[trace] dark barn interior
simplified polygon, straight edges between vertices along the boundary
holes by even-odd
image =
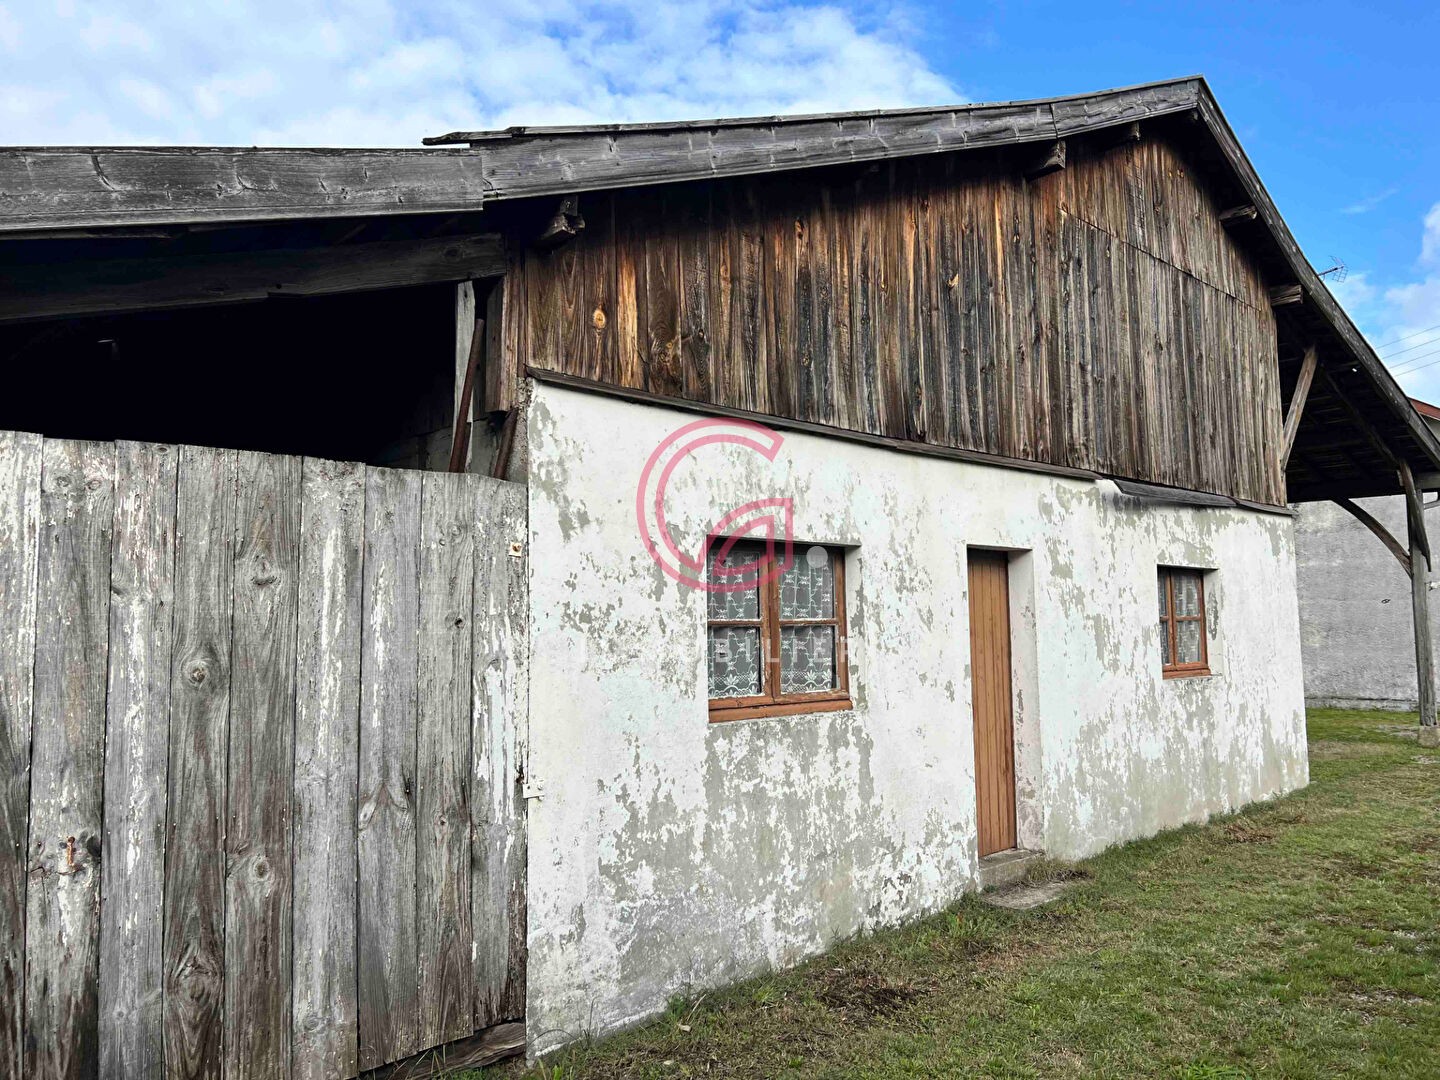
[[[175,442],[386,464],[407,457],[414,437],[450,426],[454,358],[454,287],[442,284],[319,297],[278,297],[247,303],[0,325],[6,392],[0,399],[0,429],[38,432],[56,438]],[[375,394],[375,381],[384,380],[385,393]]]

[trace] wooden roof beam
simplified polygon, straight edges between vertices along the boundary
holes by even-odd
[[[1273,287],[1268,290],[1271,307],[1279,307],[1302,303],[1304,299],[1304,292],[1302,286],[1299,282]]]
[[[569,195],[560,199],[556,211],[535,242],[535,246],[544,251],[553,250],[563,245],[576,236],[585,228],[585,221],[579,210],[577,195]]]
[[[1067,164],[1067,155],[1066,140],[1058,139],[1044,146],[1032,157],[1024,170],[1025,179],[1033,181],[1051,173],[1065,169]]]
[[[1258,217],[1258,209],[1252,204],[1245,204],[1222,211],[1218,216],[1221,224],[1228,228],[1256,221]]]
[[[1386,462],[1389,467],[1398,471],[1400,464],[1400,460],[1397,454],[1391,450],[1370,423],[1338,385],[1329,372],[1323,369],[1317,369],[1316,374],[1326,388],[1329,394],[1345,411],[1354,425],[1364,436],[1376,453]]]
[[[311,296],[500,276],[506,271],[503,241],[497,234],[353,244],[342,246],[0,267],[0,323],[125,311],[153,310],[258,300],[274,296]]]

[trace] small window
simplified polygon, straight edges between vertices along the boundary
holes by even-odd
[[[708,592],[708,675],[711,722],[849,708],[844,601],[844,562],[842,550],[818,546],[797,547],[792,565],[777,575],[751,570],[729,575],[734,583],[769,577],[760,584]],[[744,541],[734,543],[720,558],[728,539],[719,536],[712,542],[707,561],[707,576],[712,585],[725,585],[726,571],[761,566],[767,556],[764,544]]]
[[[1203,573],[1199,571],[1179,568],[1161,567],[1158,574],[1159,614],[1163,672],[1167,678],[1209,674],[1206,635]]]

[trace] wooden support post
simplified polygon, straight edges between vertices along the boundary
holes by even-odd
[[[453,402],[452,417],[452,451],[450,471],[469,471],[470,455],[468,433],[462,437],[462,426],[467,426],[473,420],[473,406],[466,390],[466,376],[469,371],[473,344],[476,339],[476,301],[474,281],[458,282],[455,288],[455,337]]]
[[[1401,462],[1399,472],[1406,489],[1408,552],[1385,527],[1370,514],[1349,499],[1335,499],[1336,503],[1367,527],[1396,558],[1411,580],[1412,612],[1415,645],[1421,745],[1440,746],[1440,730],[1437,725],[1434,652],[1428,608],[1429,574],[1431,563],[1422,507],[1408,466]]]
[[[499,440],[491,470],[492,477],[506,480],[513,448],[517,423],[518,409],[512,408],[504,414],[504,420],[500,429]]]
[[[1412,613],[1415,643],[1421,745],[1433,746],[1440,745],[1440,731],[1437,727],[1434,653],[1428,606],[1429,583],[1431,556],[1420,497],[1408,464],[1401,460],[1399,471],[1405,489],[1411,568]]]
[[[1432,561],[1419,487],[1408,463],[1388,447],[1380,436],[1324,370],[1320,370],[1318,376],[1329,392],[1348,413],[1381,457],[1395,468],[1405,492],[1409,554],[1401,552],[1398,544],[1382,526],[1357,506],[1345,499],[1335,500],[1370,528],[1402,562],[1410,576],[1412,589],[1412,614],[1416,654],[1418,700],[1420,711],[1420,737],[1424,745],[1440,745],[1440,729],[1437,729],[1434,655],[1428,609],[1429,573]]]
[[[1414,621],[1418,695],[1421,730],[1421,744],[1432,747],[1440,744],[1440,731],[1437,727],[1434,656],[1428,605],[1430,560],[1420,549],[1420,536],[1414,532],[1412,523],[1410,536],[1412,567],[1411,581],[1412,601],[1412,616]]]
[[[452,473],[470,471],[471,447],[472,442],[474,401],[480,366],[484,352],[484,338],[485,323],[484,319],[477,319],[472,325],[469,353],[464,371],[460,378],[455,424],[452,433],[452,445],[448,469]]]
[[[479,390],[482,402],[481,410],[488,413],[507,412],[515,405],[517,374],[514,351],[510,343],[514,341],[516,332],[513,326],[506,328],[506,318],[514,322],[516,315],[514,310],[507,313],[504,296],[506,284],[503,278],[491,283],[485,302],[485,319],[488,327],[485,345],[486,362]]]
[[[1397,469],[1406,497],[1407,519],[1412,539],[1417,541],[1427,561],[1433,561],[1423,514],[1423,503],[1409,466],[1404,460],[1397,460]]]
[[[1305,351],[1301,369],[1288,408],[1283,431],[1283,444],[1281,458],[1282,471],[1287,465],[1298,433],[1298,429],[1318,363],[1318,354],[1316,348],[1312,343]]]

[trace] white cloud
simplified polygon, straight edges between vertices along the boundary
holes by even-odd
[[[1421,263],[1429,268],[1440,270],[1440,203],[1436,203],[1429,211],[1426,216],[1422,242]]]
[[[776,0],[542,0],[239,0],[179,6],[152,0],[64,0],[48,10],[0,8],[0,52],[10,52],[0,93],[1,138],[11,144],[162,143],[321,145],[417,145],[421,137],[454,129],[562,122],[648,120],[948,103],[964,99],[930,68],[915,47],[919,32],[905,11],[851,0],[805,3]]]
[[[1368,213],[1399,192],[1399,186],[1393,186],[1382,191],[1360,199],[1353,203],[1342,208],[1340,212],[1349,215],[1356,215]]]
[[[1337,297],[1371,340],[1408,394],[1440,404],[1440,314],[1440,202],[1435,203],[1423,219],[1419,254],[1411,280],[1379,283],[1366,274],[1356,274],[1333,288]]]

